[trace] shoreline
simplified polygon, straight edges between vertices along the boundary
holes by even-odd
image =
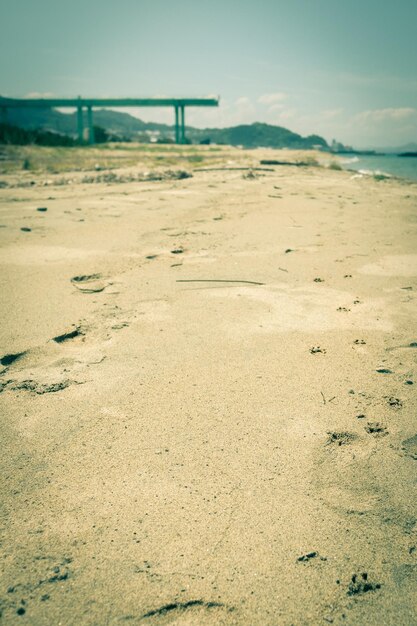
[[[353,157],[355,161],[348,159],[342,159],[341,163],[344,170],[360,173],[364,175],[375,176],[383,176],[416,183],[417,179],[417,159],[401,159],[400,155],[388,154],[380,155],[368,155]],[[352,167],[353,161],[358,167]]]

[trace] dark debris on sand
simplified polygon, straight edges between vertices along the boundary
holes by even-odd
[[[351,577],[351,581],[348,588],[347,595],[352,596],[357,595],[361,595],[371,591],[375,591],[381,588],[381,583],[373,583],[368,580],[368,576],[367,571],[359,575],[355,574]]]
[[[62,343],[66,341],[74,338],[78,336],[82,336],[84,334],[81,330],[80,327],[76,327],[74,330],[55,337],[52,339],[57,343]]]
[[[379,422],[368,422],[367,426],[365,427],[365,431],[369,434],[370,434],[376,437],[380,437],[385,436],[389,434],[387,428],[384,426]]]
[[[7,354],[0,358],[0,364],[7,367],[17,360],[27,353],[25,351],[23,352],[11,354]]]

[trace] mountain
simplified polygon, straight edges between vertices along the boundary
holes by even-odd
[[[317,147],[325,150],[329,149],[327,143],[322,137],[315,135],[304,137],[285,128],[258,122],[248,125],[243,125],[227,128],[211,128],[201,129],[186,126],[186,138],[193,143],[211,143],[241,146],[248,148],[260,147],[306,149]],[[94,125],[102,127],[111,134],[131,139],[146,140],[146,136],[153,135],[164,139],[173,140],[175,133],[174,126],[170,125],[151,122],[147,123],[127,113],[105,109],[96,109],[94,113]],[[55,109],[10,109],[8,111],[8,123],[27,129],[41,129],[71,135],[75,135],[77,131],[77,113],[63,113]],[[85,118],[85,126],[88,124]]]
[[[55,109],[45,109],[41,108],[27,109],[10,108],[7,113],[7,120],[10,124],[27,129],[41,129],[70,134],[76,134],[77,130],[77,113],[63,113]],[[94,125],[102,127],[109,131],[121,134],[127,134],[141,132],[148,130],[167,131],[171,128],[166,124],[147,123],[126,113],[103,109],[94,110]],[[84,126],[88,125],[85,113],[84,112]]]
[[[408,143],[398,147],[390,147],[381,149],[382,152],[389,153],[398,154],[406,152],[416,152],[417,150],[417,143],[415,142],[410,142]]]
[[[233,145],[240,145],[246,148],[261,147],[305,149],[315,147],[328,148],[326,141],[321,137],[314,135],[304,138],[302,136],[282,127],[257,122],[250,125],[241,125],[229,128],[218,129],[214,128],[201,130],[200,129],[190,128],[188,134],[190,138],[199,141],[206,139],[210,139],[213,143]]]

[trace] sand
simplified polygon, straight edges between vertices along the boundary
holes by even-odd
[[[1,336],[1,550],[0,621],[6,624],[61,625],[141,624],[150,626],[371,624],[416,625],[417,566],[416,277],[417,183],[363,177],[320,167],[271,166],[272,171],[197,171],[204,163],[194,164],[192,178],[116,182],[82,182],[85,173],[9,172],[0,178],[10,185],[0,190]],[[282,152],[223,150],[214,165],[241,168]],[[119,175],[142,171],[139,165],[116,171]]]

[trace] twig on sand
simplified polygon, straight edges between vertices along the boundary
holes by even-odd
[[[304,161],[306,162],[298,161],[297,162],[291,161],[284,161],[272,159],[264,159],[259,161],[261,162],[259,163],[266,165],[292,166],[297,167],[316,165],[315,164],[312,160],[312,162]]]
[[[263,171],[274,172],[275,170],[271,168],[255,167],[216,167],[212,168],[198,168],[193,170],[194,172],[215,171]]]
[[[288,270],[284,268],[279,267],[277,268],[281,271],[289,273],[288,272]]]
[[[320,391],[321,397],[322,395],[323,403],[325,406],[327,403],[331,403],[332,401],[336,399],[336,396],[334,396],[328,400],[327,401],[322,391]]]
[[[179,279],[175,281],[178,282],[183,283],[200,282],[204,282],[215,283],[219,282],[224,283],[243,283],[257,285],[264,285],[265,283],[253,281],[245,280],[237,280],[215,279]]]

